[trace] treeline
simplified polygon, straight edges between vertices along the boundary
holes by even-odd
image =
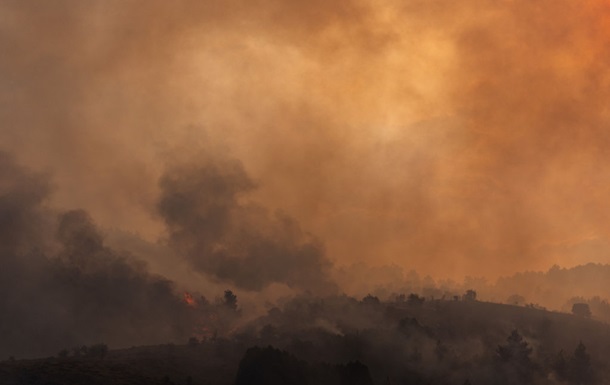
[[[322,368],[356,362],[366,366],[374,383],[411,384],[527,384],[555,382],[570,384],[600,384],[609,374],[605,359],[609,353],[608,326],[583,317],[557,313],[531,308],[484,303],[474,300],[475,293],[471,290],[457,300],[426,300],[421,296],[413,294],[392,302],[383,302],[371,294],[359,301],[349,297],[320,298],[296,298],[281,309],[272,309],[267,316],[258,320],[254,336],[244,333],[239,338],[255,346],[262,346],[245,355],[240,365],[251,368],[253,359],[260,368],[278,368],[284,378],[298,377],[296,373],[305,373],[301,377],[312,379],[302,383],[329,383],[317,379]],[[254,384],[241,377],[239,384]],[[276,378],[265,372],[259,378]],[[259,384],[277,384],[271,380]],[[272,353],[268,349],[278,349]]]
[[[404,272],[399,266],[381,266],[373,267],[362,264],[356,264],[338,269],[336,275],[341,287],[349,294],[361,297],[369,293],[382,299],[394,299],[402,293],[417,293],[427,299],[449,299],[462,296],[469,289],[476,290],[479,300],[553,310],[557,311],[570,312],[573,304],[578,302],[589,304],[593,318],[610,322],[610,299],[607,294],[610,290],[610,264],[598,264],[590,263],[569,268],[554,266],[545,272],[523,272],[505,276],[493,281],[483,278],[467,277],[461,282],[446,279],[436,280],[429,276],[422,277],[415,271]]]
[[[610,377],[610,330],[610,326],[585,317],[536,309],[476,301],[476,291],[470,290],[456,298],[431,300],[419,294],[399,295],[392,301],[383,301],[371,294],[359,300],[346,296],[325,297],[303,296],[292,298],[260,318],[244,323],[230,335],[215,335],[209,338],[187,337],[182,345],[164,345],[125,349],[106,353],[105,345],[97,344],[64,351],[64,357],[38,361],[36,370],[28,361],[0,362],[0,373],[7,372],[12,384],[18,384],[24,373],[35,380],[26,383],[35,385],[52,383],[80,384],[85,377],[89,383],[97,378],[111,379],[120,373],[123,383],[130,384],[145,378],[148,384],[201,385],[205,384],[266,385],[284,384],[441,385],[487,384],[504,385],[553,384],[605,384]],[[228,292],[219,305],[232,312],[237,311],[235,295]],[[60,381],[70,373],[75,374],[73,382]]]

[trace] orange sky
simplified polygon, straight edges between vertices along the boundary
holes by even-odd
[[[555,263],[565,266],[588,262],[610,262],[610,142],[608,97],[610,92],[610,4],[606,1],[528,0],[489,0],[327,1],[289,2],[276,0],[226,1],[203,0],[87,1],[65,0],[50,2],[5,0],[0,7],[0,147],[15,154],[21,163],[52,174],[54,193],[47,205],[58,208],[85,207],[101,226],[137,232],[153,241],[165,233],[155,208],[159,194],[158,179],[167,165],[209,157],[238,157],[259,188],[244,198],[287,213],[325,242],[328,256],[338,265],[361,261],[371,264],[393,264],[437,276],[459,278],[465,275],[496,276],[529,269],[546,269]]]

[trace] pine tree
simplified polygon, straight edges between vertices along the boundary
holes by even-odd
[[[570,371],[569,376],[572,383],[577,384],[589,384],[593,382],[593,369],[592,369],[590,356],[587,352],[585,346],[581,341],[575,350],[570,363]]]
[[[530,357],[532,349],[515,328],[510,334],[505,345],[498,346],[497,353],[501,369],[505,374],[507,383],[527,383],[532,379],[536,367],[531,360]],[[511,379],[511,375],[516,377]]]
[[[497,352],[500,359],[505,362],[515,362],[528,365],[531,363],[530,356],[532,350],[528,344],[518,332],[515,328],[511,333],[507,339],[507,345],[498,346]]]

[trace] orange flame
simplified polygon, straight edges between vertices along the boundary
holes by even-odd
[[[195,300],[194,300],[192,295],[189,293],[185,291],[184,294],[184,301],[185,301],[187,305],[194,307],[195,305]]]

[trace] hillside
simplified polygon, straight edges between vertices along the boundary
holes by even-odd
[[[267,315],[249,323],[230,338],[209,338],[202,341],[193,339],[184,345],[163,345],[111,350],[101,357],[75,357],[73,352],[62,358],[56,357],[31,360],[10,360],[0,363],[1,384],[126,384],[233,384],[237,384],[316,383],[343,383],[348,379],[379,384],[461,384],[468,380],[471,384],[580,383],[606,383],[610,376],[608,361],[610,354],[610,326],[590,319],[532,308],[474,301],[425,301],[417,296],[398,302],[380,302],[373,296],[360,301],[347,297],[316,298],[302,297],[291,300],[280,309],[275,307]],[[247,350],[255,346],[267,349]]]

